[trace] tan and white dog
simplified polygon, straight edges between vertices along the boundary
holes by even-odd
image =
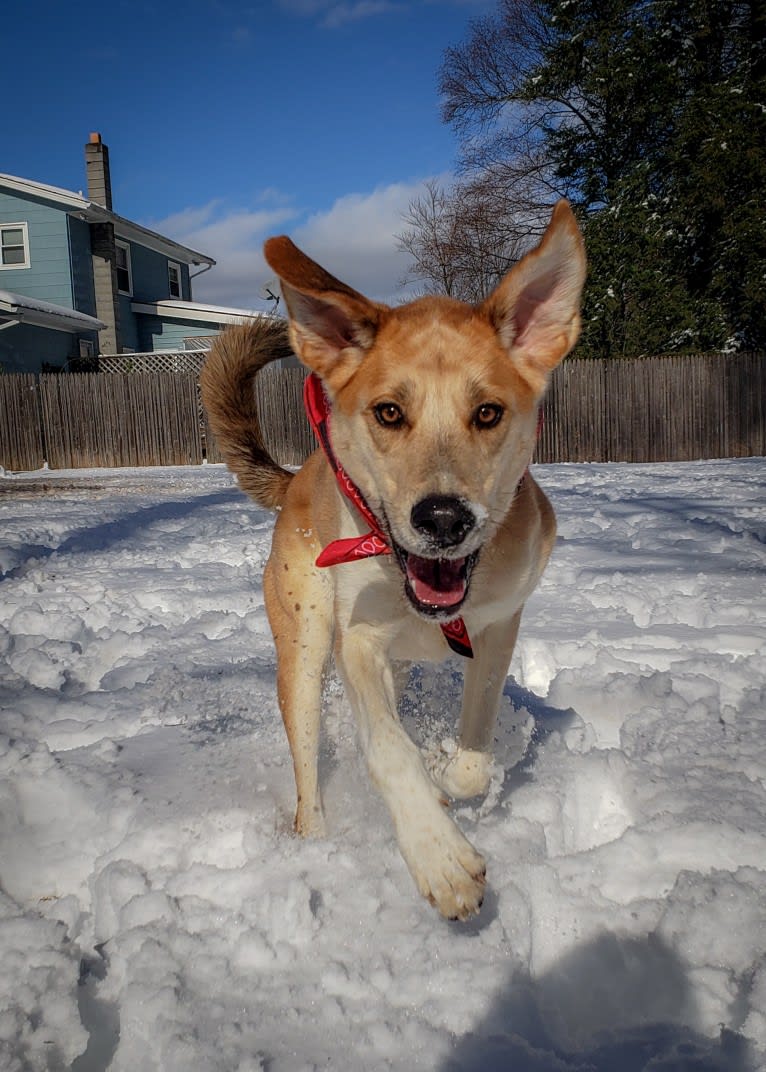
[[[289,350],[282,325],[272,320],[231,329],[216,341],[202,374],[203,397],[217,441],[243,489],[262,505],[279,511],[264,579],[266,606],[277,649],[279,702],[293,758],[297,792],[296,831],[317,836],[325,829],[317,774],[323,670],[332,653],[354,712],[370,773],[391,814],[401,851],[420,892],[447,918],[464,919],[480,909],[485,886],[485,862],[460,831],[445,806],[450,798],[466,798],[487,792],[494,724],[525,601],[539,580],[556,538],[552,506],[527,470],[535,445],[538,407],[550,373],[578,339],[585,260],[580,233],[568,203],[560,201],[540,245],[517,264],[484,302],[474,308],[445,297],[424,297],[395,308],[371,301],[330,275],[282,236],[266,242],[265,257],[279,277],[289,316],[289,339],[296,354],[312,372],[310,406],[323,446],[293,475],[270,458],[257,422],[252,380],[259,368]],[[426,763],[397,718],[397,669],[402,662],[445,659],[452,648],[463,653],[464,691],[456,750]]]

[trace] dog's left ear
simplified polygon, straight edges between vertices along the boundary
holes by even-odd
[[[293,348],[303,362],[332,385],[344,382],[356,369],[375,339],[386,306],[373,302],[334,277],[295,246],[287,236],[269,238],[263,247],[266,260],[279,277],[290,320],[290,335]]]
[[[480,307],[493,324],[501,340],[524,377],[537,392],[542,393],[552,370],[574,346],[580,331],[580,300],[586,272],[586,263],[582,237],[568,201],[561,200],[555,205],[549,225],[538,247],[526,255],[505,277]]]

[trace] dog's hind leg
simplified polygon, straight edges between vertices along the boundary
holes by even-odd
[[[303,566],[299,558],[288,561],[276,556],[270,560],[264,575],[264,594],[277,651],[277,684],[278,698],[293,761],[297,795],[297,804],[294,827],[297,833],[304,836],[322,836],[325,831],[318,774],[321,704],[324,670],[331,650],[332,636],[331,598],[326,591],[326,581],[311,565]]]
[[[449,754],[443,753],[433,758],[429,765],[432,775],[440,786],[453,798],[462,799],[485,794],[488,789],[491,771],[493,733],[505,681],[518,634],[522,610],[520,609],[509,622],[494,623],[474,640],[474,658],[465,666],[463,699],[460,718],[457,749]]]

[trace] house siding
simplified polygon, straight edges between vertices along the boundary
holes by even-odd
[[[5,373],[26,372],[41,372],[43,365],[61,367],[71,358],[79,355],[79,337],[68,333],[26,324],[21,324],[7,329],[0,332],[0,370]],[[83,338],[95,339],[95,333],[81,333]]]
[[[131,298],[120,294],[121,348],[141,352],[151,351],[157,347],[164,349],[183,348],[183,338],[190,333],[183,329],[189,325],[171,324],[160,318],[149,318],[136,315],[132,310],[131,301],[155,302],[169,298],[168,257],[134,242],[129,242],[131,262],[133,294]],[[188,266],[181,265],[183,298],[187,301],[190,292]],[[200,334],[217,333],[218,327],[211,324],[211,332],[201,330]]]
[[[93,266],[90,242],[90,228],[86,222],[75,217],[67,216],[70,241],[70,257],[74,306],[77,310],[92,316],[97,316],[94,289]]]
[[[168,272],[168,257],[136,243],[130,242],[133,279],[133,299],[140,302],[151,302],[170,298]],[[181,265],[183,298],[188,301],[189,286],[187,266]]]
[[[192,300],[191,275],[195,268],[137,242],[122,238],[117,230],[116,237],[130,246],[132,295],[115,295],[113,320],[104,314],[104,301],[96,301],[110,281],[102,269],[103,254],[99,241],[100,230],[112,227],[112,223],[88,222],[45,197],[0,187],[0,223],[26,223],[29,248],[29,267],[0,270],[0,288],[102,319],[107,326],[98,333],[56,331],[27,324],[4,328],[0,333],[0,367],[8,371],[39,371],[43,365],[62,366],[79,355],[79,338],[89,339],[96,344],[96,351],[112,352],[116,349],[138,351],[181,349],[186,336],[217,336],[222,326],[216,322],[200,322],[161,316],[149,317],[134,313],[131,302],[152,303],[178,297],[169,293],[168,260],[181,267],[181,300]]]
[[[143,348],[140,341],[138,319],[131,307],[131,298],[125,295],[119,294],[119,303],[121,334],[121,345],[123,350],[141,351]]]
[[[70,308],[74,307],[72,279],[69,251],[67,213],[36,198],[19,196],[0,190],[0,223],[27,222],[30,253],[30,268],[7,269],[0,270],[0,288]]]
[[[214,336],[220,333],[222,325],[212,322],[204,322],[188,320],[175,320],[145,315],[138,316],[139,326],[140,352],[147,352],[158,350],[180,350],[184,348],[183,340],[188,337],[197,336]]]

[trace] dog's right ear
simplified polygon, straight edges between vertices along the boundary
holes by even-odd
[[[287,236],[269,238],[264,245],[264,255],[269,265],[279,277],[290,320],[290,335],[293,348],[302,361],[332,386],[340,387],[357,368],[374,341],[382,316],[387,310],[386,306],[373,302],[334,277],[296,247]]]

